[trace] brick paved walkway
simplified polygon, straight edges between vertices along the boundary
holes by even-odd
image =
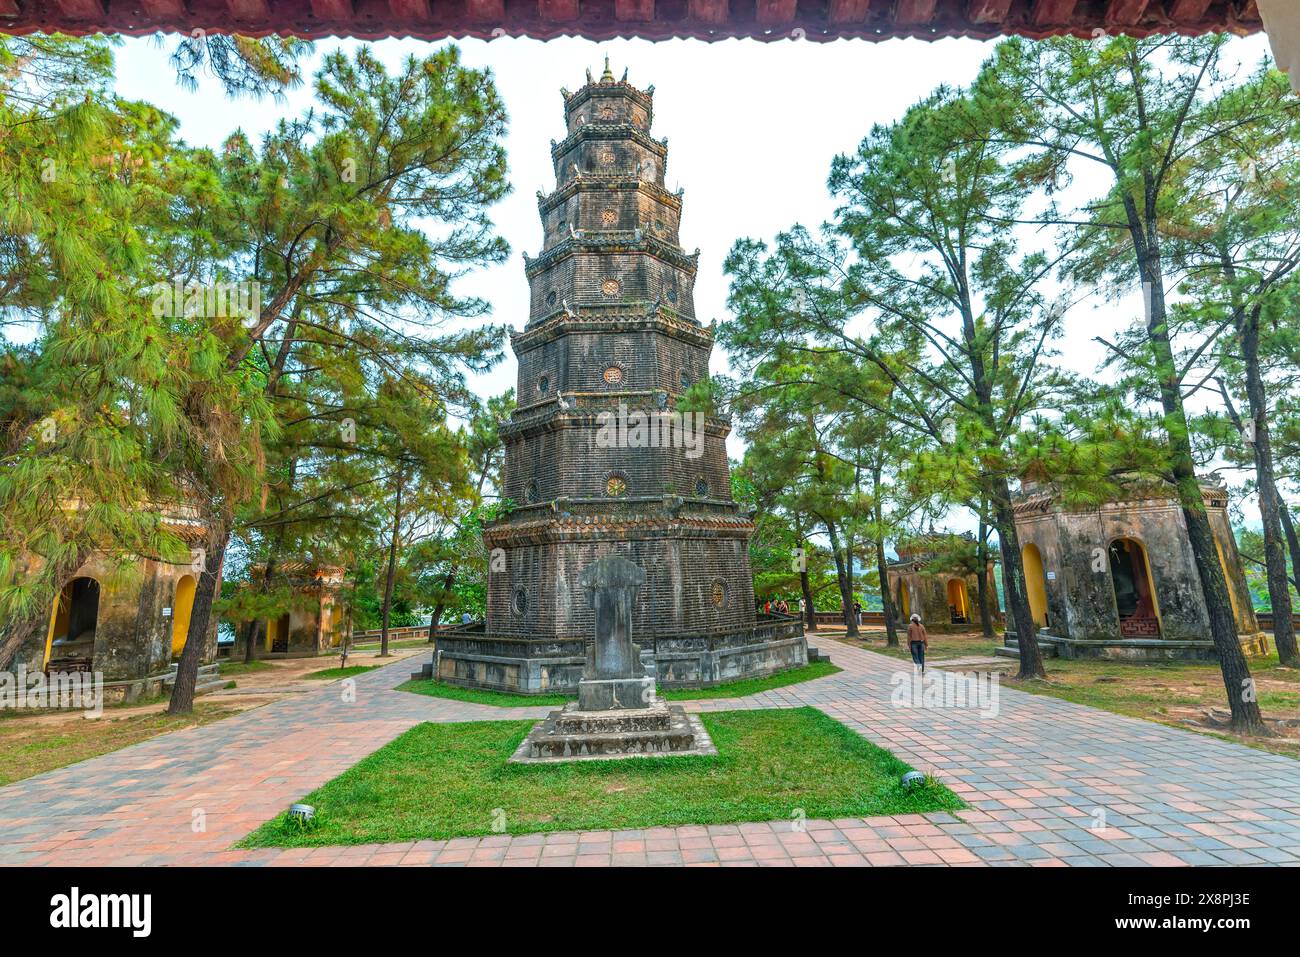
[[[411,671],[410,660],[358,676],[355,702],[345,701],[337,684],[198,728],[180,731],[0,789],[0,864],[371,864],[570,865],[649,864],[745,865],[1020,864],[1040,865],[1291,864],[1300,862],[1300,762],[1205,736],[1002,688],[996,719],[970,709],[905,709],[891,706],[891,677],[902,667],[898,660],[829,642],[826,649],[844,673],[746,698],[686,702],[691,711],[814,705],[939,778],[971,804],[967,811],[890,818],[768,823],[474,838],[341,848],[235,851],[231,845],[277,812],[418,722],[540,717],[550,709],[501,709],[392,691]]]

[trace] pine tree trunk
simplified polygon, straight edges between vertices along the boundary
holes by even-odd
[[[800,584],[804,602],[806,622],[806,629],[812,631],[817,631],[816,613],[813,604],[813,598],[808,571],[805,567],[800,573]]]
[[[856,638],[859,634],[855,618],[852,613],[852,599],[851,586],[844,567],[844,556],[840,549],[838,533],[834,522],[829,519],[822,519],[828,533],[836,566],[837,580],[842,600],[844,618],[846,626],[846,637]]]
[[[389,629],[391,601],[395,578],[396,556],[398,547],[404,480],[403,472],[400,468],[398,472],[392,532],[390,542],[382,610],[381,643],[380,657],[389,657]]]
[[[192,607],[188,633],[177,669],[177,676],[167,711],[171,714],[190,714],[193,709],[198,670],[204,653],[209,624],[229,538],[229,526],[223,522],[208,539],[209,548],[205,551],[203,568],[199,576]]]
[[[1178,367],[1169,337],[1163,284],[1158,253],[1148,253],[1145,258],[1139,254],[1139,266],[1148,300],[1147,338],[1155,364],[1169,450],[1169,468],[1179,497],[1191,547],[1200,578],[1202,592],[1232,716],[1232,729],[1240,733],[1266,734],[1246,659],[1241,649],[1225,576],[1220,564],[1194,462]],[[1145,233],[1138,242],[1146,244]]]
[[[995,527],[998,535],[1009,619],[1014,621],[1020,660],[1019,679],[1046,678],[1036,635],[1036,628],[1028,602],[1026,581],[1018,535],[1015,525],[1008,483],[1004,477],[996,480],[997,484],[989,498],[994,511]]]
[[[446,602],[446,598],[450,593],[455,581],[456,573],[454,564],[445,576],[441,593],[435,605],[431,618],[428,636],[428,643],[434,643],[436,634]]]
[[[876,556],[886,633],[886,647],[899,647],[899,641],[896,617],[891,595],[888,576],[888,565],[883,541],[876,541]]]
[[[1291,667],[1300,666],[1300,650],[1297,645],[1282,537],[1279,496],[1277,491],[1264,385],[1260,371],[1258,350],[1259,306],[1245,318],[1241,332],[1241,343],[1246,374],[1246,388],[1251,417],[1254,424],[1254,454],[1259,501],[1262,520],[1267,581],[1274,624],[1274,640],[1281,664]]]
[[[1290,580],[1296,589],[1300,591],[1300,538],[1297,534],[1287,502],[1279,500],[1279,506],[1280,518],[1287,542],[1291,561],[1291,575]]]
[[[993,618],[990,606],[989,556],[987,539],[988,527],[985,521],[981,520],[979,527],[979,543],[977,547],[977,560],[979,568],[978,581],[978,600],[981,622],[982,633],[985,638],[993,638],[995,634],[993,624]]]

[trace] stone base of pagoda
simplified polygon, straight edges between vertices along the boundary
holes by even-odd
[[[765,676],[803,666],[809,662],[807,645],[800,619],[761,615],[754,627],[722,633],[688,632],[633,638],[647,666],[652,666],[659,688],[709,688],[733,681]],[[522,694],[576,693],[586,660],[586,639],[490,634],[480,629],[464,628],[437,636],[434,666],[438,680],[457,686]]]
[[[577,701],[553,712],[530,732],[510,760],[514,763],[545,763],[639,757],[644,758],[695,755],[715,755],[717,751],[698,716],[686,714],[682,707],[653,699],[646,708],[596,711],[583,711]]]

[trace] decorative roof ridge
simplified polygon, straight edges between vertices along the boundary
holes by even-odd
[[[640,145],[658,153],[661,158],[667,156],[668,148],[668,138],[657,139],[646,131],[632,123],[614,123],[604,124],[592,122],[581,124],[559,141],[551,140],[551,153],[553,161],[581,140],[621,140],[625,139],[639,141]],[[603,134],[598,136],[588,135],[589,132]],[[625,133],[629,135],[611,135]],[[598,175],[593,173],[583,175]]]
[[[583,174],[581,178],[570,179],[547,194],[540,190],[536,191],[539,212],[546,212],[576,192],[607,190],[612,188],[633,189],[650,193],[666,205],[674,207],[680,212],[683,200],[684,190],[671,191],[654,180],[643,179],[633,174]]]
[[[574,233],[561,239],[558,243],[544,250],[536,257],[531,257],[524,253],[526,278],[531,278],[560,260],[584,250],[607,250],[625,247],[625,251],[655,256],[685,269],[693,271],[697,269],[700,252],[698,247],[689,254],[680,245],[668,242],[650,234],[641,232],[641,238],[628,241],[605,239],[598,236],[591,238],[585,231]]]

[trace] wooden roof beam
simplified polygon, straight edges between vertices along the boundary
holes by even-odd
[[[978,25],[1003,22],[1009,13],[1013,0],[969,0],[967,7],[967,16],[972,24]]]
[[[830,0],[828,10],[828,21],[833,24],[842,24],[863,23],[871,6],[871,0]]]
[[[729,0],[688,0],[688,13],[690,18],[706,23],[720,25],[726,23],[729,17]]]
[[[89,20],[103,17],[105,12],[100,0],[58,0],[58,6],[61,12],[70,19],[81,20]]]
[[[897,0],[894,19],[897,24],[911,26],[929,24],[934,16],[937,0]]]
[[[791,23],[794,19],[796,10],[796,0],[756,0],[756,18],[758,23],[764,27],[780,26]]]
[[[1035,27],[1068,25],[1071,21],[1078,0],[1033,0],[1033,5],[1031,9],[1031,21]]]
[[[234,19],[242,21],[264,21],[270,18],[270,10],[267,0],[226,0],[227,8]]]
[[[1140,22],[1149,5],[1149,0],[1110,0],[1104,18],[1106,25],[1133,26]]]
[[[430,19],[431,15],[429,0],[389,0],[389,7],[395,17],[402,21],[409,22],[426,21]]]
[[[314,16],[318,19],[332,21],[349,21],[353,19],[354,13],[353,0],[311,0],[311,9]]]
[[[615,16],[617,20],[627,22],[649,22],[654,20],[655,14],[655,0],[615,0]]]

